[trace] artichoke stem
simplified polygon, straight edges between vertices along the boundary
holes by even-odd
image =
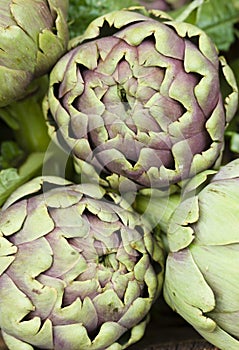
[[[47,127],[43,113],[42,108],[42,102],[45,90],[48,85],[46,83],[47,81],[42,79],[37,85],[35,90],[27,97],[21,100],[15,102],[7,106],[0,109],[0,115],[9,126],[13,128],[13,134],[15,139],[18,144],[26,153],[39,152],[45,152],[48,146],[50,139],[48,135]]]

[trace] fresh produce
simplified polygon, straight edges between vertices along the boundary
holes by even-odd
[[[220,350],[235,350],[239,349],[238,304],[238,245],[239,189],[239,111],[238,104],[239,62],[238,45],[239,11],[238,0],[96,0],[2,0],[0,6],[0,350],[112,350],[131,349],[161,348],[162,337],[174,348],[197,347],[194,343],[178,344],[174,332],[178,324],[191,326],[207,341]],[[185,326],[179,336],[183,342]]]
[[[168,237],[169,252],[166,265],[166,272],[164,288],[165,298],[169,305],[186,319],[203,337],[222,350],[236,350],[239,346],[238,312],[239,308],[238,300],[238,291],[239,237],[238,233],[239,221],[239,208],[238,204],[239,192],[239,158],[222,167],[218,173],[209,175],[205,178],[209,183],[196,193],[198,186],[202,186],[204,182],[193,179],[186,188],[185,197],[174,212],[168,224]]]
[[[159,222],[163,232],[162,237],[167,254],[164,281],[164,298],[169,306],[180,315],[198,331],[202,336],[221,350],[237,350],[239,346],[239,330],[237,321],[238,317],[239,303],[238,287],[239,281],[238,273],[239,255],[239,237],[238,233],[239,221],[239,159],[236,159],[221,167],[219,171],[207,170],[199,174],[189,181],[182,192],[168,197],[154,198],[140,195],[136,202],[135,207],[155,225]]]
[[[10,350],[39,348],[60,350],[107,349],[124,349],[142,337],[147,323],[150,309],[161,291],[164,268],[164,255],[160,238],[151,234],[152,228],[117,195],[110,194],[93,184],[81,184],[75,185],[61,178],[53,177],[39,177],[18,188],[3,206],[0,219],[0,268],[0,322],[3,338]]]
[[[238,94],[234,76],[223,58],[219,58],[214,44],[204,32],[189,23],[175,21],[160,11],[147,12],[148,16],[135,11],[122,10],[110,13],[94,20],[88,27],[83,35],[70,41],[72,49],[57,62],[50,75],[49,89],[44,106],[50,137],[63,146],[68,145],[83,178],[98,181],[98,177],[108,181],[111,187],[131,189],[167,187],[219,163],[224,145],[224,132],[227,124],[235,114],[237,108]],[[229,87],[229,92],[225,97],[221,95],[219,74]]]
[[[68,4],[68,0],[1,0],[0,11],[0,89],[0,107],[5,106],[23,97],[31,90],[30,83],[36,78],[48,73],[51,68],[60,57],[66,51],[68,38],[67,14]]]
[[[48,87],[48,74],[52,67],[67,49],[69,33],[67,20],[68,14],[68,0],[39,0],[35,1],[29,0],[2,0],[0,7],[0,127],[1,132],[0,139],[0,206],[16,188],[36,175],[40,175],[45,155],[50,140],[47,131],[42,109],[42,100]]]

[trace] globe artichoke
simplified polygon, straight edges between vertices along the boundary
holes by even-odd
[[[203,181],[196,178],[189,182],[185,190],[184,198],[172,215],[168,225],[167,234],[169,253],[166,264],[164,291],[165,299],[169,305],[189,322],[207,340],[222,350],[237,350],[239,346],[239,329],[238,325],[239,303],[239,294],[238,290],[239,280],[238,270],[239,262],[239,237],[238,233],[239,221],[239,208],[238,204],[239,192],[239,158],[220,168],[219,173],[206,175]]]
[[[159,238],[150,234],[151,227],[138,215],[118,195],[108,194],[94,184],[75,185],[58,177],[39,177],[27,183],[14,192],[3,207],[0,218],[1,243],[0,266],[0,325],[3,337],[9,349],[32,349],[36,348],[61,350],[90,349],[124,349],[143,335],[151,306],[161,291],[164,259],[163,252]]]
[[[66,50],[68,39],[68,29],[66,20],[67,16],[68,0],[1,0],[0,11],[0,84],[1,88],[0,97],[0,107],[5,106],[14,101],[23,97],[30,84],[34,78],[41,76],[48,72],[59,58]]]
[[[89,180],[103,179],[113,187],[129,188],[134,186],[138,189],[148,187],[161,188],[180,181],[219,163],[224,141],[224,131],[227,124],[234,114],[237,107],[238,96],[234,76],[223,58],[219,59],[215,46],[204,32],[190,24],[172,20],[166,13],[154,10],[141,14],[142,8],[112,12],[93,21],[83,35],[71,41],[71,50],[58,61],[51,73],[49,90],[44,103],[45,116],[49,126],[49,133],[56,142],[68,147],[74,156],[79,172]],[[225,97],[221,96],[219,75],[221,68],[230,93]]]

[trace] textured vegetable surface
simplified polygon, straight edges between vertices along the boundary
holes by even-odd
[[[190,24],[171,20],[165,13],[158,11],[148,12],[149,17],[137,12],[124,10],[110,13],[93,21],[83,35],[71,41],[71,47],[75,47],[59,60],[51,73],[48,97],[45,102],[45,114],[49,124],[49,132],[52,138],[61,143],[62,139],[69,145],[82,174],[87,174],[87,179],[99,176],[108,180],[113,187],[128,179],[141,187],[164,187],[193,175],[220,162],[220,157],[224,142],[224,129],[236,111],[238,95],[233,74],[223,59],[219,60],[215,46],[204,32]],[[219,74],[221,67],[226,77],[229,93],[225,99],[221,97]]]
[[[1,0],[0,9],[0,84],[1,88],[0,95],[0,108],[18,99],[24,97],[26,90],[33,79],[47,73],[66,50],[68,35],[67,19],[68,0]]]
[[[239,193],[239,160],[237,159],[224,166],[211,179],[206,177],[208,183],[196,196],[194,191],[204,184],[194,178],[188,185],[186,197],[177,208],[171,218],[168,225],[168,233],[169,253],[166,264],[166,271],[164,289],[165,299],[169,305],[187,320],[207,340],[222,350],[237,350],[239,346],[239,331],[238,327],[239,297],[238,288],[239,240],[238,236],[239,218],[239,207],[238,203]]]
[[[39,178],[27,183],[14,192],[4,206],[0,219],[1,242],[0,267],[0,325],[4,340],[10,350],[39,348],[59,350],[92,349],[124,349],[142,337],[148,320],[148,314],[153,303],[159,295],[162,286],[164,257],[160,241],[150,233],[151,229],[145,221],[128,207],[120,197],[113,195],[106,195],[103,190],[94,185],[74,185],[60,178],[49,177],[44,180]]]

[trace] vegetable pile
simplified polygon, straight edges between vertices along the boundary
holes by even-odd
[[[185,0],[132,1],[86,0],[2,0],[0,8],[0,330],[6,349],[91,350],[115,350],[126,349],[143,338],[154,306],[160,319],[159,302],[161,298],[205,339],[222,350],[235,350],[239,349],[238,304],[239,222],[239,155],[238,98],[239,64],[238,44],[239,0]]]

